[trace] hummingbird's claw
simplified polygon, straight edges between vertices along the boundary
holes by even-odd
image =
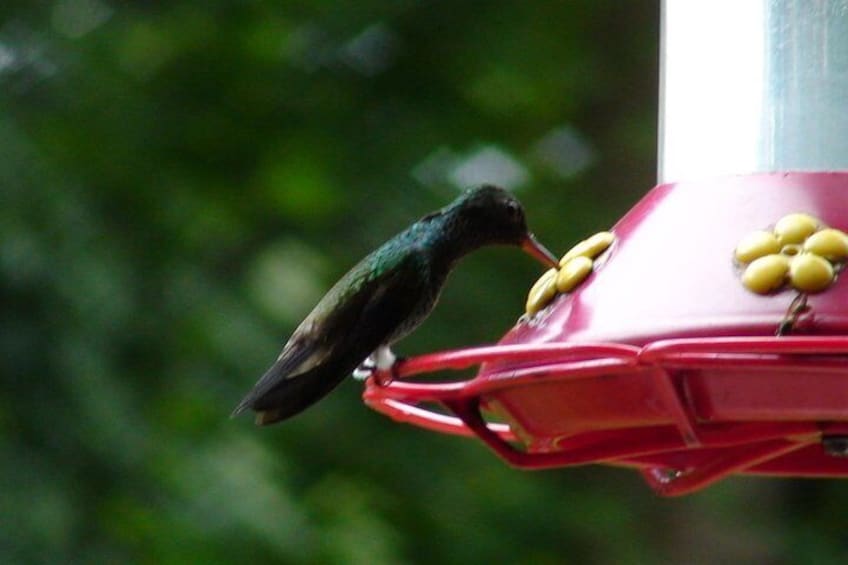
[[[397,365],[404,359],[398,357],[392,352],[388,346],[380,346],[376,351],[362,362],[354,371],[352,375],[356,380],[366,380],[373,376],[375,383],[379,386],[386,386],[397,378]]]
[[[373,375],[376,384],[381,387],[387,386],[395,380],[399,380],[399,367],[406,359],[406,357],[397,357],[393,356],[393,361],[391,365],[384,369],[377,368]]]
[[[352,376],[355,380],[364,381],[376,373],[376,364],[372,355],[367,358],[353,371]]]
[[[375,360],[375,368],[374,377],[375,381],[378,386],[386,386],[391,383],[395,376],[395,370],[397,358],[388,345],[382,345],[374,352],[373,356]]]
[[[364,381],[373,377],[375,384],[381,387],[388,386],[397,376],[394,365],[386,369],[379,369],[371,362],[370,364],[367,359],[365,362],[355,369],[352,375],[355,380]]]
[[[379,387],[386,387],[393,382],[395,375],[395,371],[391,368],[387,370],[378,370],[374,372],[373,376],[375,384]]]
[[[387,345],[380,345],[370,357],[374,359],[375,366],[378,371],[391,369],[395,364],[397,360],[396,356]]]

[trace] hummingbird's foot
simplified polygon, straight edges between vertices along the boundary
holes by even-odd
[[[392,383],[395,380],[396,376],[395,366],[394,365],[388,369],[379,370],[375,370],[373,374],[374,381],[377,386],[381,387],[385,387]]]
[[[376,370],[376,364],[373,354],[367,358],[353,371],[352,376],[355,380],[364,381],[366,380],[374,374]]]
[[[377,348],[377,350],[372,355],[373,360],[374,358],[375,368],[379,371],[385,371],[390,369],[395,365],[397,358],[395,354],[391,350],[389,346],[384,345]]]
[[[395,367],[398,360],[397,356],[393,353],[389,347],[384,345],[377,348],[372,356],[375,361],[375,369],[373,375],[375,382],[378,386],[387,386],[395,379],[396,375]]]
[[[397,377],[396,370],[397,363],[400,359],[392,352],[388,346],[381,346],[358,366],[352,374],[353,378],[357,380],[365,380],[372,376],[378,386],[385,386],[391,383]]]

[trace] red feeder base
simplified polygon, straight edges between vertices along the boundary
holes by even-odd
[[[791,324],[792,336],[773,337],[798,292],[789,289],[762,296],[744,289],[732,254],[740,238],[754,230],[769,229],[782,215],[803,211],[838,229],[848,225],[848,173],[743,176],[709,184],[664,185],[654,189],[612,229],[617,241],[596,264],[595,271],[578,290],[558,298],[529,322],[520,322],[498,345],[426,355],[400,363],[397,378],[444,369],[458,369],[483,364],[478,376],[468,381],[437,383],[395,381],[381,388],[370,378],[363,397],[371,407],[394,418],[440,432],[477,436],[515,467],[535,469],[597,463],[637,468],[656,491],[669,496],[692,492],[734,473],[818,477],[848,476],[848,292],[848,285],[839,279],[821,294],[808,295],[808,308]],[[446,406],[453,415],[422,408],[422,402]]]

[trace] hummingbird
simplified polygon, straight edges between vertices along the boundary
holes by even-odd
[[[256,411],[256,425],[267,425],[293,417],[326,396],[350,374],[361,378],[391,371],[397,359],[389,347],[420,325],[433,309],[448,275],[460,258],[479,248],[490,245],[510,245],[519,247],[548,267],[556,267],[557,259],[528,232],[523,206],[511,193],[490,184],[466,191],[447,206],[423,217],[361,260],[334,285],[294,331],[276,360],[234,410],[233,418],[248,409]]]

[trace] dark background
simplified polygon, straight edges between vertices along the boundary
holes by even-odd
[[[512,470],[476,441],[442,436],[394,423],[362,406],[360,383],[349,382],[305,415],[281,426],[258,430],[247,419],[229,420],[228,413],[277,354],[279,346],[334,280],[371,249],[414,219],[452,199],[459,189],[488,179],[516,191],[539,238],[559,254],[590,233],[610,227],[655,181],[658,3],[579,0],[570,2],[296,1],[157,1],[59,0],[0,6],[0,492],[0,560],[4,563],[610,563],[845,562],[848,491],[839,481],[732,479],[683,499],[659,499],[632,472],[595,466],[533,473]],[[396,350],[405,355],[495,341],[514,323],[540,267],[517,251],[485,250],[459,266],[432,317]]]

